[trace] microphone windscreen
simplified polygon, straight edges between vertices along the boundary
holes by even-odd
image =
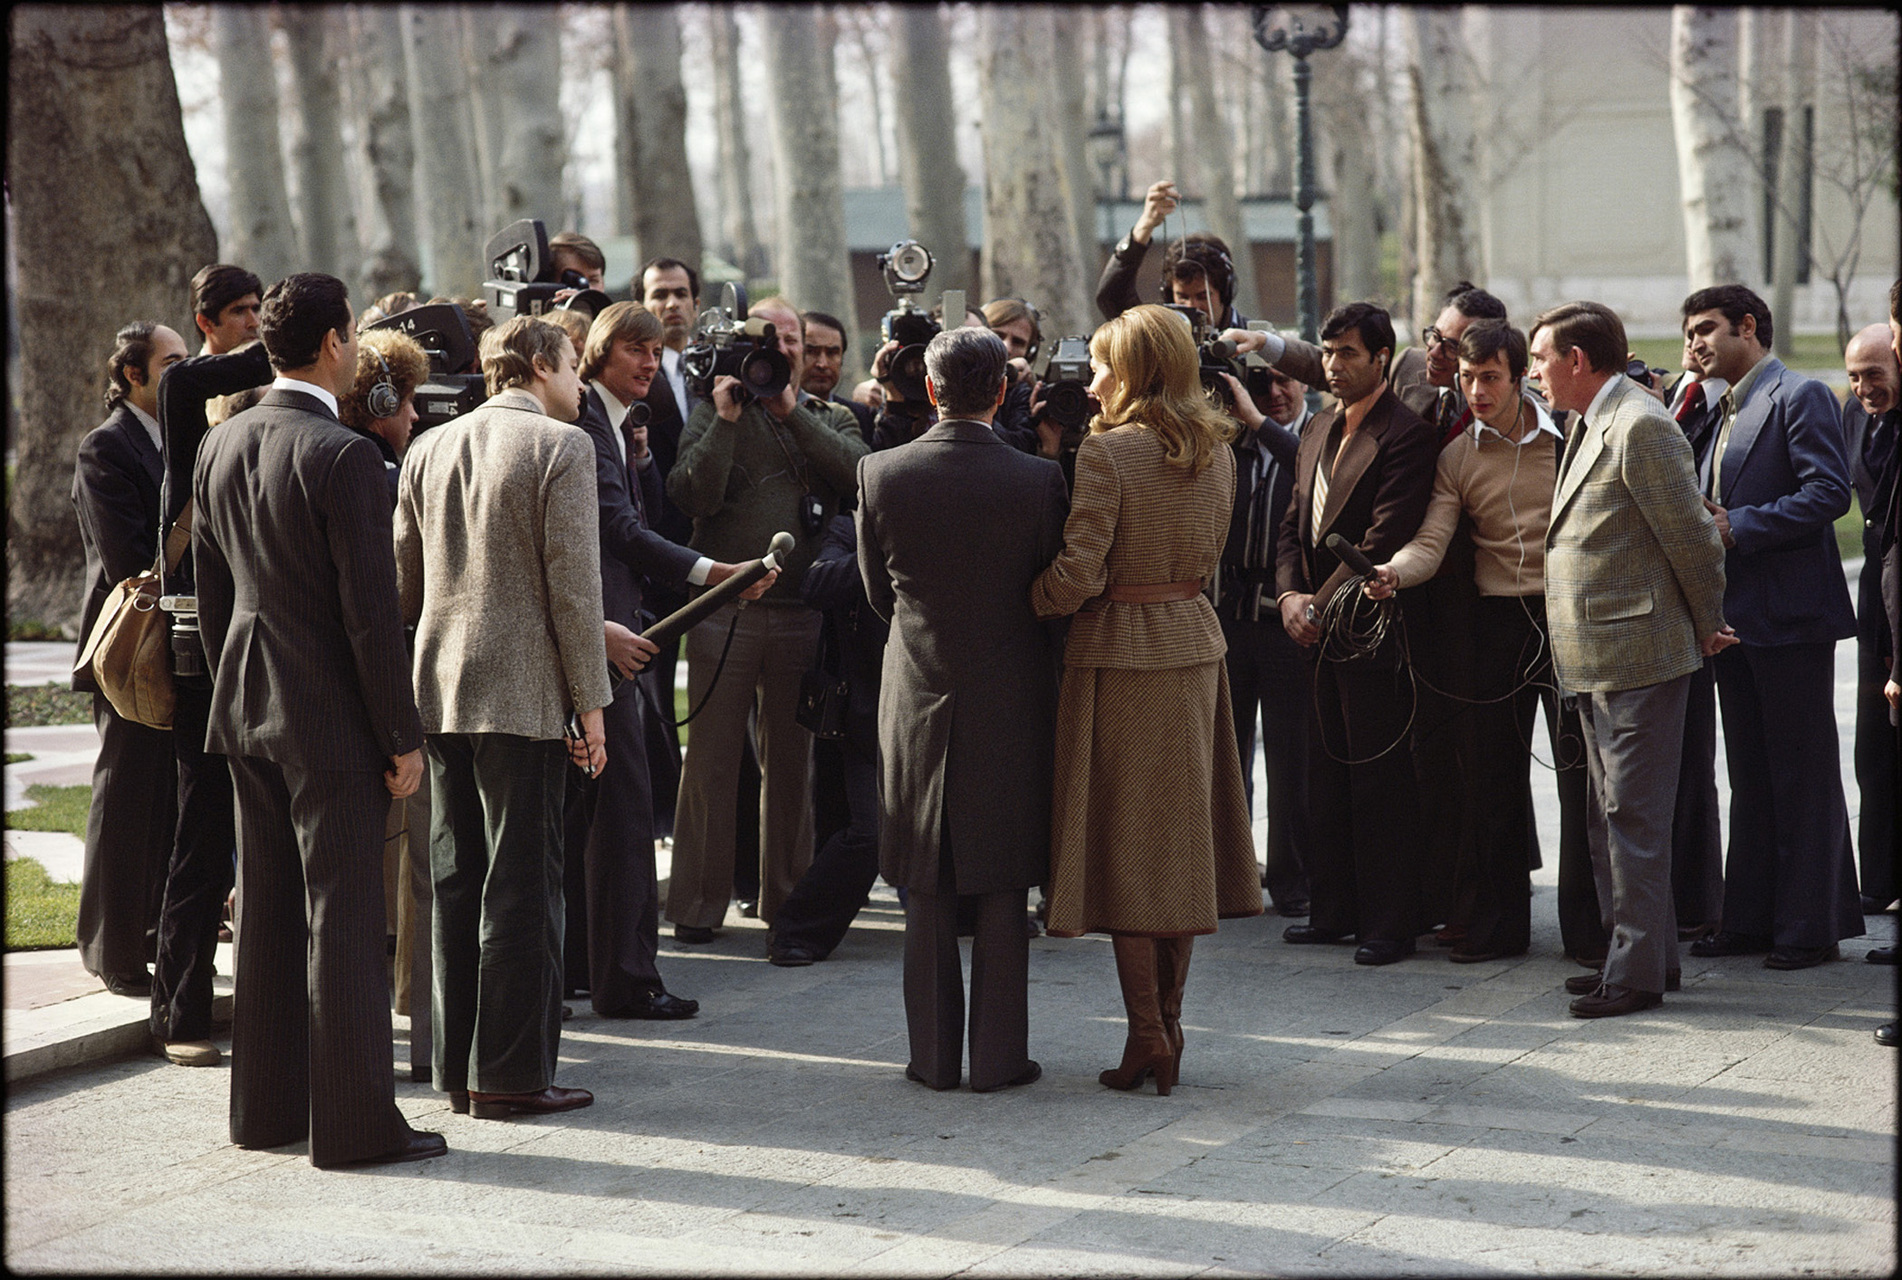
[[[773,536],[769,545],[768,554],[774,557],[776,561],[782,560],[792,552],[795,545],[793,537],[789,532],[781,531]]]
[[[1372,577],[1373,567],[1359,548],[1337,533],[1331,533],[1326,540],[1326,545],[1356,574],[1363,577]]]

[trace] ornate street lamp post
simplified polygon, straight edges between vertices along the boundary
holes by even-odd
[[[1098,116],[1087,136],[1087,148],[1097,170],[1097,203],[1106,229],[1099,233],[1100,243],[1112,243],[1117,239],[1113,203],[1124,195],[1125,179],[1125,134],[1120,114],[1114,119],[1100,109]]]
[[[1307,59],[1312,52],[1340,45],[1348,26],[1348,5],[1258,5],[1253,8],[1253,31],[1256,41],[1268,52],[1286,50],[1294,57],[1297,136],[1297,171],[1295,201],[1298,212],[1297,241],[1298,313],[1301,336],[1310,343],[1317,341],[1319,324],[1316,255],[1311,208],[1315,198],[1314,160],[1310,106],[1311,72]]]

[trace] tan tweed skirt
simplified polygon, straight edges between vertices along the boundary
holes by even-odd
[[[1058,937],[1101,931],[1170,936],[1213,933],[1219,919],[1261,914],[1262,897],[1234,730],[1225,662],[1155,671],[1102,668],[1066,668],[1058,707],[1051,871],[1047,932]]]

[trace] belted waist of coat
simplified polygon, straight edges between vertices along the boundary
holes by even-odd
[[[1109,586],[1104,597],[1110,601],[1120,603],[1151,604],[1191,600],[1202,593],[1203,584],[1199,579],[1181,582],[1153,584],[1117,584]]]

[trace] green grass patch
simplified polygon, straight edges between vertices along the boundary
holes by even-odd
[[[10,765],[27,762],[35,758],[31,753],[17,752],[7,752],[5,762]]]
[[[88,784],[57,786],[36,783],[27,786],[26,797],[36,803],[32,807],[6,811],[5,826],[9,829],[67,833],[84,840],[90,806],[92,787]]]
[[[55,884],[42,864],[32,858],[14,858],[7,861],[5,871],[6,902],[5,945],[7,950],[59,949],[75,947],[80,886]]]
[[[57,683],[50,682],[40,686],[6,685],[6,726],[11,728],[92,723],[92,694],[73,690]]]
[[[32,642],[57,642],[68,638],[60,628],[33,618],[9,618],[7,628],[7,639],[11,641]]]
[[[1792,354],[1783,360],[1789,367],[1808,370],[1831,369],[1842,372],[1844,354],[1838,347],[1833,333],[1820,333],[1799,333],[1794,336]],[[1629,349],[1651,365],[1665,368],[1673,378],[1680,369],[1683,350],[1681,337],[1629,338]]]

